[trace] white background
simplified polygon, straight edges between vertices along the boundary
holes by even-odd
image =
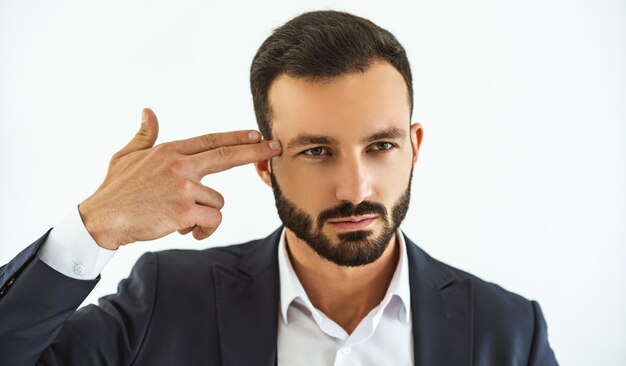
[[[285,1],[228,2],[224,1],[1,1],[0,8],[0,263],[6,262],[51,227],[97,188],[104,176],[110,156],[130,140],[139,127],[141,107],[152,107],[160,119],[160,142],[213,132],[256,127],[248,81],[251,58],[270,31],[302,11],[327,8],[346,10],[368,18],[394,33],[408,52],[414,74],[415,96],[414,119],[425,127],[425,138],[414,178],[412,205],[402,229],[431,255],[541,303],[548,323],[551,343],[562,365],[626,365],[626,16],[625,1],[484,1],[345,1],[341,2]],[[112,292],[142,252],[170,248],[202,248],[264,237],[279,225],[270,189],[262,184],[251,165],[206,178],[203,182],[221,191],[227,200],[222,227],[211,238],[201,242],[175,234],[154,242],[134,244],[119,251],[103,274],[103,278],[87,301]]]

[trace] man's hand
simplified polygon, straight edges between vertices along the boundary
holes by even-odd
[[[224,204],[223,196],[214,190],[201,184],[203,176],[253,162],[268,159],[281,153],[280,144],[276,141],[261,141],[261,135],[256,131],[239,131],[204,135],[184,140],[169,142],[154,146],[158,133],[158,121],[153,111],[144,108],[141,128],[130,142],[112,157],[106,178],[96,192],[79,205],[79,212],[86,228],[99,246],[112,250],[129,243],[157,239],[178,230],[182,234],[193,232],[194,238],[201,240],[211,235],[221,223],[222,216],[220,210]]]

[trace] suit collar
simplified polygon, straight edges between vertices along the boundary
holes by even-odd
[[[431,257],[406,237],[408,259],[410,263],[409,270],[411,293],[411,308],[413,324],[413,338],[415,361],[415,365],[469,365],[472,361],[473,335],[473,297],[471,281],[458,279],[446,266]]]

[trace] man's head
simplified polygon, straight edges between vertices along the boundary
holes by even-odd
[[[265,138],[282,141],[283,153],[269,162],[258,162],[256,167],[263,180],[273,188],[279,215],[285,226],[323,257],[341,266],[356,266],[371,263],[381,256],[407,211],[410,194],[410,182],[422,135],[420,124],[409,124],[413,106],[411,74],[405,51],[392,34],[369,21],[346,13],[323,11],[302,14],[276,30],[262,45],[254,58],[251,69],[251,85],[257,121]]]

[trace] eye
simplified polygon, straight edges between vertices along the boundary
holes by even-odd
[[[396,146],[392,143],[388,142],[377,142],[372,145],[372,149],[370,150],[378,151],[382,151],[389,150],[395,147]]]
[[[323,147],[315,147],[303,151],[301,154],[312,157],[319,157],[327,155],[329,155],[329,152]]]

